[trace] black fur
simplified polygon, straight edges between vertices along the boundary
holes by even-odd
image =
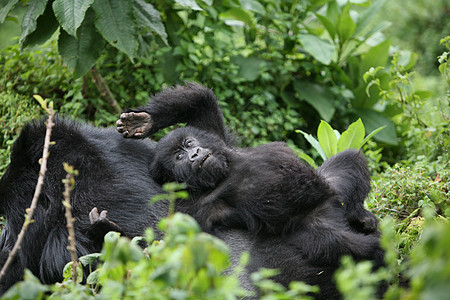
[[[338,297],[332,275],[343,255],[349,255],[358,260],[373,260],[377,266],[383,264],[383,252],[380,247],[375,216],[364,208],[364,201],[370,189],[370,178],[366,161],[359,151],[347,150],[329,159],[317,170],[301,162],[284,143],[271,143],[252,148],[234,148],[226,130],[216,97],[211,90],[193,83],[166,90],[155,97],[145,106],[131,111],[138,113],[146,112],[150,117],[152,126],[145,129],[149,135],[166,126],[185,121],[188,126],[173,130],[157,144],[151,168],[152,176],[159,183],[171,181],[186,182],[190,196],[189,200],[179,200],[176,208],[195,217],[204,230],[215,233],[231,228],[247,230],[256,235],[253,240],[251,269],[255,270],[261,266],[281,269],[282,273],[275,279],[286,285],[293,279],[305,281],[310,284],[317,284],[322,288],[320,298],[326,299]],[[169,116],[162,125],[158,123],[161,115]],[[127,127],[125,116],[122,120],[121,126]]]
[[[150,141],[125,140],[113,129],[100,129],[56,118],[51,138],[56,143],[50,147],[48,169],[39,201],[35,212],[34,221],[29,227],[15,261],[0,284],[0,294],[14,283],[22,278],[24,268],[28,268],[45,283],[51,283],[62,280],[62,271],[65,264],[70,261],[70,253],[66,248],[68,243],[62,193],[64,188],[62,180],[65,176],[63,161],[72,165],[80,172],[76,179],[76,185],[71,195],[78,256],[100,251],[103,239],[102,230],[90,230],[89,212],[94,207],[108,211],[108,216],[118,224],[128,236],[141,235],[145,227],[154,227],[159,219],[168,213],[166,204],[161,202],[149,207],[149,198],[161,192],[161,188],[150,178],[148,166],[153,157],[154,143]],[[6,217],[7,223],[0,236],[0,268],[4,263],[16,240],[24,220],[25,209],[30,206],[38,176],[40,166],[38,162],[42,154],[45,131],[44,121],[31,123],[25,126],[13,147],[10,165],[0,181],[0,214]]]

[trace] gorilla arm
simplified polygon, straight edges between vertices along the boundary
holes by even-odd
[[[147,104],[141,107],[128,110],[121,114],[120,118],[117,122],[117,129],[124,137],[139,138],[144,138],[168,126],[179,123],[187,123],[187,125],[213,133],[217,135],[225,141],[229,138],[226,133],[222,112],[219,107],[217,99],[215,95],[211,90],[196,83],[186,83],[186,86],[176,86],[172,88],[168,88],[155,95]]]

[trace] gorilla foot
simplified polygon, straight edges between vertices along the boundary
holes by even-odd
[[[153,124],[153,119],[152,121],[151,115],[145,112],[130,112],[128,113],[122,113],[119,119],[116,123],[117,128],[118,132],[122,134],[126,138],[144,138],[148,135]]]

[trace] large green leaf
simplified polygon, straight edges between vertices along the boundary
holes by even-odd
[[[319,14],[315,14],[318,19],[322,24],[328,32],[332,40],[334,40],[336,33],[336,29],[332,21],[325,16]]]
[[[121,51],[127,54],[130,59],[133,60],[138,46],[137,35],[134,25],[133,10],[133,1],[105,0],[95,0],[92,6],[95,10],[96,16],[95,26],[106,41]]]
[[[134,13],[137,22],[140,27],[153,31],[160,36],[163,41],[168,44],[166,31],[160,17],[160,12],[154,8],[151,4],[146,2],[142,0],[134,0]]]
[[[183,6],[188,7],[194,10],[204,10],[199,6],[198,5],[195,0],[175,0],[176,3],[178,3]]]
[[[83,23],[81,24],[76,33],[77,38],[69,34],[62,30],[58,42],[59,51],[65,62],[68,66],[74,70],[74,77],[80,77],[90,70],[95,63],[104,47],[105,43],[100,34],[96,30],[94,23],[95,15],[93,11],[90,8],[86,13]]]
[[[367,53],[363,55],[361,61],[360,72],[361,76],[372,67],[376,68],[376,67],[380,66],[385,67],[388,61],[389,55],[390,40],[387,40],[370,49]]]
[[[254,12],[259,14],[264,15],[266,14],[266,11],[263,5],[257,1],[255,0],[239,0],[241,7],[246,10]]]
[[[264,61],[265,60],[255,57],[245,57],[238,55],[240,56],[235,56],[231,58],[231,62],[234,63],[239,66],[239,77],[241,77],[247,80],[248,81],[252,81],[256,80],[259,76],[261,72],[260,66]]]
[[[335,133],[332,127],[326,122],[322,120],[318,127],[317,134],[319,143],[325,154],[327,158],[329,158],[337,153],[337,138]]]
[[[365,129],[361,119],[359,119],[350,125],[347,130],[342,133],[338,141],[337,148],[337,152],[341,152],[348,149],[356,149],[360,148],[360,147],[363,142],[365,134]]]
[[[334,96],[330,89],[324,86],[305,81],[300,81],[296,80],[298,81],[294,81],[294,90],[298,93],[298,97],[308,103],[319,113],[320,117],[326,121],[330,121],[334,114],[335,108],[332,103]]]
[[[381,113],[377,111],[370,109],[357,109],[357,112],[365,125],[366,131],[369,132],[373,131],[381,127],[385,126],[385,129],[380,131],[374,138],[379,141],[389,144],[393,145],[397,145],[398,141],[394,124],[390,120],[390,119],[385,116]]]
[[[370,22],[378,12],[384,4],[386,0],[377,0],[359,15],[358,20],[356,24],[355,34],[358,34],[364,31]]]
[[[299,39],[302,45],[304,50],[311,55],[318,61],[326,65],[330,64],[333,58],[335,51],[335,46],[328,41],[320,39],[318,36],[309,34],[300,34]]]
[[[326,161],[327,157],[319,142],[310,134],[307,133],[301,130],[296,130],[297,133],[301,133],[305,138],[313,147],[319,154],[324,161],[325,159]]]
[[[18,1],[19,0],[0,0],[0,23],[3,23],[5,19],[8,14]]]
[[[53,9],[56,17],[58,21],[64,30],[70,35],[75,36],[76,32],[78,28],[81,24],[85,16],[86,11],[90,7],[94,0],[55,0],[53,3]]]
[[[49,1],[43,14],[37,18],[37,22],[36,29],[28,35],[25,38],[22,44],[22,47],[32,46],[41,44],[47,41],[53,34],[59,26],[58,22],[55,17],[53,12],[51,3]]]
[[[23,48],[23,43],[26,37],[30,34],[36,30],[37,18],[44,13],[46,6],[48,0],[33,0],[29,2],[28,9],[25,14],[23,18],[22,25],[22,32],[19,41],[19,45]]]
[[[251,27],[255,27],[255,21],[251,14],[245,10],[240,8],[232,8],[226,11],[227,12],[220,13],[219,17],[223,20],[236,20],[244,22],[247,25]]]
[[[353,20],[350,15],[350,10],[351,4],[352,3],[348,2],[347,3],[342,10],[337,27],[337,31],[340,41],[343,42],[349,39],[353,34],[355,32],[356,26],[355,22]]]

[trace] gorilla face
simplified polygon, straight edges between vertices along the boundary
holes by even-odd
[[[218,137],[207,132],[190,127],[185,127],[173,131],[162,139],[158,144],[154,161],[151,167],[152,176],[158,181],[163,182],[175,181],[186,183],[189,188],[202,190],[216,187],[222,179],[226,177],[228,173],[227,153],[228,149],[224,142]]]

